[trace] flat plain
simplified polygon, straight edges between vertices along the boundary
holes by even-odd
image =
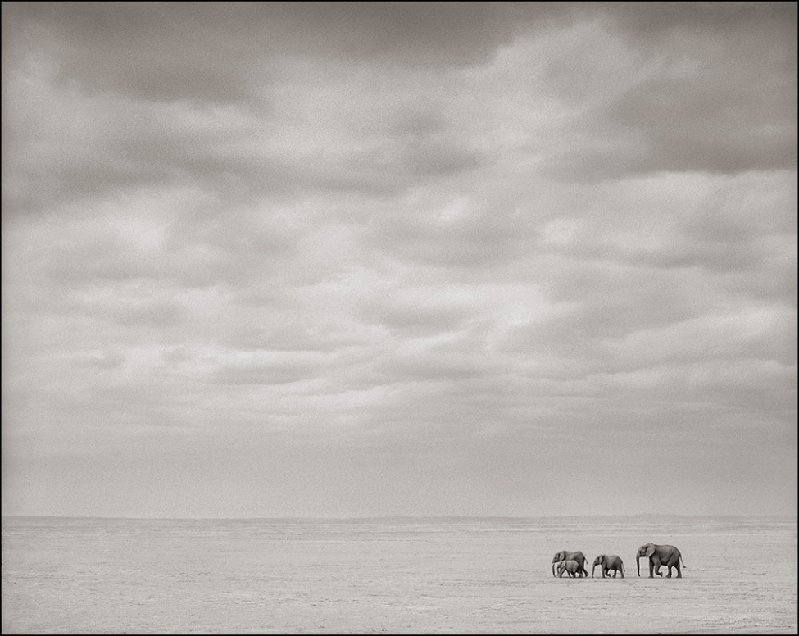
[[[6,517],[2,527],[2,633],[751,633],[797,633],[797,524],[795,518],[731,517],[391,518],[336,520],[142,520],[34,517]],[[627,577],[602,579],[598,567],[594,578],[554,578],[551,572],[552,554],[559,550],[582,550],[591,561],[599,553],[619,554],[624,561]],[[681,550],[686,567],[681,578],[649,578],[645,559],[641,559],[641,577],[636,576],[635,549],[647,542],[674,544]]]

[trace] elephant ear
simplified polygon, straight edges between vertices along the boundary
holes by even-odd
[[[655,548],[653,544],[647,544],[646,556],[649,557],[655,552]]]

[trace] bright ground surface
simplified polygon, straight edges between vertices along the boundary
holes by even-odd
[[[362,632],[455,633],[470,632],[585,633],[662,632],[723,633],[797,633],[797,526],[795,520],[711,518],[653,519],[440,519],[344,521],[192,521],[5,518],[3,522],[2,563],[2,632],[35,632]],[[580,549],[591,559],[600,552],[620,554],[625,562],[626,579],[606,579],[555,579],[550,572],[552,554],[561,549]],[[682,579],[648,579],[648,569],[642,561],[642,577],[636,577],[635,548],[646,542],[672,543],[681,549],[687,568]]]

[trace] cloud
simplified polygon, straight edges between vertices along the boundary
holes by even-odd
[[[290,357],[285,356],[277,357],[273,360],[256,360],[228,363],[215,370],[209,378],[210,382],[220,384],[248,384],[267,385],[291,383],[313,379],[318,373],[317,364],[305,359],[300,355],[296,354]]]
[[[3,12],[16,28],[4,30],[6,58],[14,65],[31,54],[31,41],[39,41],[36,50],[56,63],[59,81],[74,83],[89,94],[118,93],[153,102],[178,101],[225,103],[250,100],[259,95],[264,84],[268,86],[282,59],[307,57],[340,60],[348,64],[373,62],[396,69],[415,68],[457,67],[486,63],[501,45],[509,43],[523,29],[540,28],[568,18],[571,8],[554,5],[454,5],[443,3],[409,3],[366,6],[358,3],[317,3],[307,6],[290,3],[231,6],[130,5],[113,9],[89,3],[79,3],[68,7],[56,4],[7,6]]]
[[[620,356],[629,360],[637,360],[639,364],[652,364],[653,360],[664,359],[674,363],[722,358],[760,358],[768,360],[776,360],[785,365],[790,365],[796,354],[795,336],[791,336],[787,326],[796,319],[796,311],[787,308],[773,309],[756,308],[740,310],[731,314],[703,316],[669,324],[660,329],[639,331],[631,334],[617,345]]]
[[[599,503],[573,484],[594,482],[636,513],[639,499],[628,489],[629,475],[652,487],[660,477],[643,448],[666,439],[683,449],[673,476],[683,492],[699,492],[691,511],[736,504],[744,491],[753,511],[784,505],[772,483],[728,474],[745,447],[763,475],[789,483],[795,459],[796,292],[795,9],[773,4],[375,4],[41,5],[5,3],[3,7],[3,244],[4,452],[25,473],[13,509],[173,514],[185,487],[216,494],[180,509],[192,514],[380,514],[430,512],[542,514],[566,496],[576,496],[587,512]],[[563,473],[554,452],[572,439],[597,453],[624,449],[622,468],[584,462]],[[124,506],[91,489],[104,480],[135,491]],[[157,489],[164,497],[148,507],[146,493]],[[408,495],[413,486],[430,493],[424,501]]]
[[[558,77],[579,79],[560,88],[567,101],[579,100],[583,106],[566,136],[566,149],[553,153],[546,172],[559,179],[594,181],[657,171],[704,171],[728,174],[751,170],[796,169],[796,73],[795,10],[778,8],[759,10],[750,7],[663,6],[642,12],[630,7],[609,6],[593,25],[584,27],[588,36],[575,41],[577,59],[583,61],[582,72],[572,56],[552,60],[547,73],[556,83]],[[588,93],[592,78],[610,75],[617,81],[595,86],[596,92]]]
[[[243,62],[247,53],[253,53],[252,43],[225,36],[222,29],[208,29],[202,18],[223,20],[225,13],[211,6],[190,11],[162,4],[148,7],[133,4],[114,9],[88,3],[79,3],[70,7],[58,5],[21,5],[5,9],[4,14],[17,25],[16,31],[7,31],[9,52],[22,56],[28,52],[30,39],[42,39],[40,50],[58,60],[61,76],[77,81],[82,88],[92,93],[111,91],[131,94],[151,100],[188,99],[223,101],[242,96]],[[225,64],[231,53],[238,58],[238,64]],[[83,42],[84,46],[75,46],[75,42]]]
[[[79,354],[75,363],[80,366],[101,369],[115,369],[120,367],[125,361],[125,356],[121,352],[107,351],[100,351],[96,352]]]
[[[3,129],[8,132],[4,153],[8,176],[4,181],[3,195],[11,214],[36,212],[69,202],[79,206],[101,194],[112,199],[133,188],[172,189],[178,186],[239,204],[253,204],[265,196],[288,198],[296,191],[357,193],[388,195],[400,192],[419,182],[475,170],[492,161],[445,118],[441,109],[394,106],[394,91],[410,89],[417,80],[414,73],[406,72],[392,79],[393,90],[384,96],[369,76],[340,77],[346,69],[334,60],[322,63],[330,67],[327,75],[315,67],[291,65],[285,86],[276,85],[269,104],[233,101],[220,104],[188,101],[149,101],[126,94],[92,94],[75,85],[57,83],[51,61],[33,60],[22,65],[5,81],[16,98],[9,103]],[[426,128],[413,124],[414,117],[438,122]],[[352,106],[353,90],[367,106]],[[307,78],[298,87],[291,84],[295,76]]]
[[[545,173],[562,179],[586,181],[659,170],[707,170],[728,173],[754,169],[795,167],[795,42],[787,36],[796,15],[789,10],[715,7],[632,9],[586,7],[581,15],[574,7],[491,5],[456,9],[445,4],[365,7],[337,4],[216,7],[130,6],[114,10],[89,4],[8,7],[4,11],[18,27],[7,31],[5,83],[14,96],[4,107],[5,166],[4,195],[9,210],[38,208],[52,201],[135,184],[183,181],[190,185],[220,189],[227,198],[291,192],[301,188],[391,194],[426,179],[474,170],[495,160],[484,148],[522,141],[548,158]],[[664,45],[678,41],[680,54],[662,55]],[[507,82],[523,68],[527,82]],[[422,102],[407,96],[429,89]],[[541,127],[544,111],[556,125]],[[505,93],[527,108],[513,108]],[[327,125],[322,138],[312,123]],[[530,127],[508,130],[514,121]]]

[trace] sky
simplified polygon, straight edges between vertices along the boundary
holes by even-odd
[[[143,517],[279,517],[625,515],[797,515],[797,9],[795,3],[29,3],[2,3],[2,514]]]

